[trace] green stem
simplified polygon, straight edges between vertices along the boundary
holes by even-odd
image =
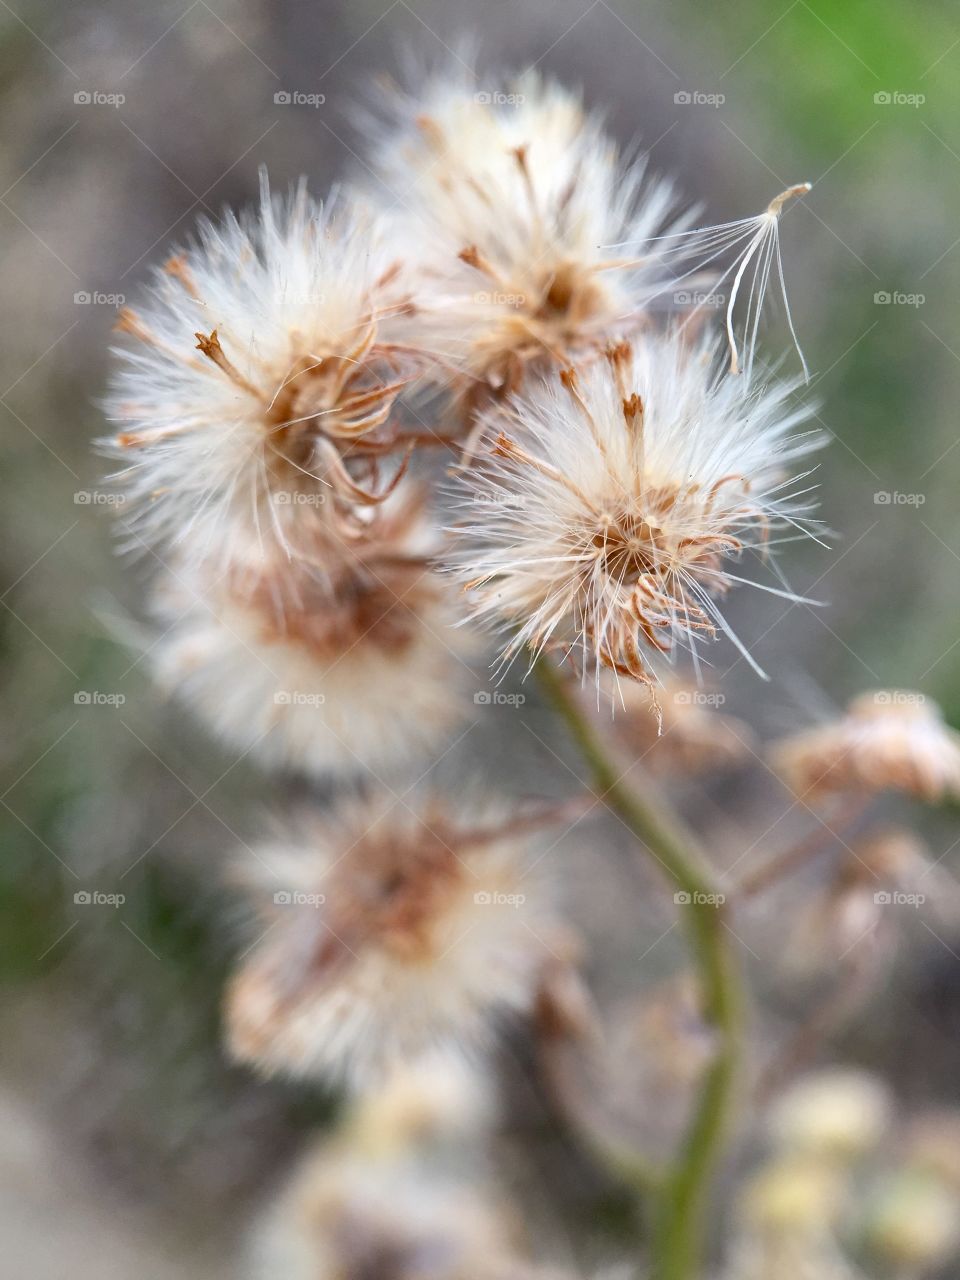
[[[622,784],[620,769],[585,716],[568,681],[548,659],[541,659],[535,667],[547,696],[566,723],[591,772],[595,793],[614,809],[652,855],[673,886],[682,907],[681,917],[701,983],[705,1018],[716,1032],[718,1043],[681,1145],[662,1185],[653,1243],[656,1280],[697,1280],[701,1272],[705,1212],[710,1181],[719,1159],[733,1103],[739,1055],[742,998],[739,977],[723,916],[722,895],[718,896],[711,869],[695,838],[666,804],[646,786]]]

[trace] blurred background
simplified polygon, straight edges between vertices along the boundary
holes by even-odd
[[[114,314],[202,215],[253,200],[262,163],[278,190],[305,172],[315,193],[361,168],[350,112],[405,45],[439,57],[466,32],[494,64],[533,66],[583,88],[624,144],[636,138],[712,223],[759,212],[787,184],[809,179],[814,189],[783,216],[782,234],[792,308],[830,444],[817,472],[832,547],[786,547],[783,563],[793,588],[827,603],[819,610],[744,591],[730,603],[733,621],[773,680],[763,685],[730,648],[713,657],[731,709],[768,737],[805,723],[866,687],[920,688],[960,723],[960,427],[960,25],[953,5],[743,1],[723,6],[631,0],[154,0],[11,1],[0,5],[3,137],[0,164],[4,314],[2,414],[0,905],[0,1225],[3,1275],[76,1278],[234,1276],[247,1222],[331,1105],[313,1090],[257,1083],[224,1061],[218,1046],[218,993],[238,941],[236,919],[220,884],[221,859],[288,795],[219,747],[153,691],[138,649],[142,572],[115,557],[101,463],[93,452]],[[952,1102],[960,1074],[960,946],[918,926],[889,986],[847,1036],[844,1053],[891,1078],[902,1095],[922,1103]],[[595,825],[588,839],[612,862],[607,880],[583,873],[583,844],[560,849],[600,994],[620,995],[669,960],[642,956],[670,921],[670,909],[615,858],[622,834]],[[508,708],[484,707],[443,769],[448,777],[479,766],[514,792],[563,793],[571,778],[543,741],[556,736],[531,690],[523,729]],[[602,1221],[576,1157],[544,1119],[518,1045],[506,1070],[510,1111],[501,1179],[548,1201],[563,1167],[567,1200],[595,1223]],[[758,777],[689,793],[688,808],[729,852],[776,826],[785,804]],[[924,819],[933,856],[955,867],[956,815]],[[788,346],[782,318],[771,320],[767,350]],[[90,892],[123,894],[119,907],[83,901]]]

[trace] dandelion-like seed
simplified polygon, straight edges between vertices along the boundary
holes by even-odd
[[[527,874],[525,833],[545,819],[486,815],[472,824],[459,800],[455,808],[432,799],[418,805],[373,801],[346,806],[315,824],[306,841],[261,849],[261,861],[285,873],[285,888],[262,915],[271,927],[241,966],[229,989],[226,1012],[228,1039],[234,1055],[268,1073],[327,1076],[362,1087],[399,1063],[435,1048],[476,1049],[489,1039],[491,1022],[498,1014],[525,1013],[533,1006],[541,970],[550,956],[551,910],[536,877]]]
[[[844,716],[826,725],[785,738],[775,749],[774,760],[780,772],[794,791],[805,796],[818,797],[837,792],[874,792],[888,789],[905,792],[931,803],[960,793],[960,735],[945,723],[939,706],[926,696],[899,689],[864,693],[852,700]]]
[[[353,558],[326,562],[321,538],[318,556],[289,563],[282,551],[253,548],[224,574],[186,560],[164,575],[155,593],[154,611],[163,631],[149,653],[159,682],[203,720],[223,742],[269,766],[328,776],[394,769],[437,747],[464,715],[464,683],[474,651],[471,636],[454,626],[458,616],[448,587],[429,566],[430,541],[420,494],[400,492],[382,509],[374,536],[354,545]]]
[[[557,651],[652,685],[653,663],[681,646],[697,654],[698,641],[729,630],[717,602],[735,582],[744,581],[730,567],[751,546],[767,551],[778,528],[805,531],[806,500],[790,486],[789,465],[820,442],[814,433],[793,434],[808,411],[787,406],[792,384],[778,383],[758,393],[711,367],[709,348],[692,352],[675,338],[647,339],[634,345],[618,344],[580,371],[567,370],[485,415],[483,456],[462,482],[470,489],[469,515],[458,529],[457,569],[469,592],[473,616],[510,631],[501,656],[507,662],[523,649]],[[796,600],[788,591],[766,585],[766,589]]]
[[[106,446],[123,464],[117,478],[126,495],[133,543],[181,549],[193,559],[225,560],[250,541],[271,541],[291,556],[324,529],[333,543],[352,535],[398,479],[402,466],[385,482],[382,473],[384,455],[400,449],[390,422],[395,400],[413,374],[410,353],[387,334],[403,304],[399,289],[400,266],[375,215],[357,202],[335,197],[322,207],[309,198],[303,183],[285,200],[272,198],[264,174],[258,213],[200,224],[198,241],[159,269],[144,309],[122,311],[116,328],[132,341],[116,354],[122,358],[108,406],[119,433]]]
[[[641,325],[646,304],[668,278],[656,252],[643,258],[599,247],[613,240],[647,241],[661,231],[676,232],[688,222],[677,215],[671,185],[648,176],[643,158],[624,158],[604,131],[600,117],[587,112],[578,96],[532,72],[489,92],[478,92],[477,76],[464,71],[428,75],[411,95],[395,91],[388,100],[387,123],[373,126],[373,167],[390,193],[397,193],[396,235],[419,270],[416,325],[420,340],[466,376],[470,405],[477,404],[476,389],[513,389],[529,363],[563,363],[608,341],[611,331]]]
[[[662,268],[684,265],[686,269],[672,279],[672,286],[693,278],[710,283],[709,297],[722,299],[721,288],[729,282],[729,293],[725,308],[725,327],[730,357],[730,373],[752,377],[761,312],[772,273],[775,268],[789,331],[801,363],[805,379],[810,376],[795,329],[786,289],[779,235],[781,214],[791,201],[808,193],[812,187],[808,181],[789,187],[777,195],[759,215],[694,230],[682,230],[651,238],[645,242],[633,241],[612,245],[611,249],[644,248]],[[737,335],[736,314],[738,300],[744,286],[748,291],[739,340]],[[693,303],[692,315],[701,314],[704,303]]]

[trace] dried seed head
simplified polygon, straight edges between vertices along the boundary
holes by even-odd
[[[911,831],[898,828],[886,828],[872,833],[856,843],[852,851],[853,855],[845,866],[843,874],[847,880],[858,880],[906,889],[911,883],[929,875],[932,869],[928,850],[921,839]]]
[[[286,200],[271,198],[264,174],[259,212],[238,219],[229,213],[221,224],[202,223],[197,242],[160,269],[143,310],[122,312],[117,328],[132,340],[123,346],[108,408],[119,433],[106,447],[123,465],[116,478],[129,499],[122,509],[132,544],[176,549],[195,560],[232,556],[236,543],[271,543],[292,554],[328,527],[342,534],[392,486],[378,469],[383,451],[393,448],[391,414],[396,398],[415,371],[408,356],[389,339],[402,300],[396,265],[377,217],[357,203],[337,197],[321,209],[300,185]]]
[[[785,978],[795,982],[820,983],[826,981],[849,987],[855,997],[861,998],[877,988],[888,975],[897,951],[903,914],[898,915],[883,905],[881,882],[864,870],[862,875],[854,875],[852,862],[824,888],[804,895],[785,935],[781,916],[769,921],[777,937]]]
[[[665,274],[654,251],[640,260],[632,253],[599,248],[615,239],[645,240],[664,230],[676,232],[688,221],[676,216],[672,188],[646,175],[644,161],[624,159],[596,116],[586,112],[579,97],[533,72],[489,87],[462,66],[419,77],[412,93],[394,92],[386,102],[386,120],[372,125],[372,166],[391,197],[398,239],[419,269],[417,329],[422,341],[470,379],[509,390],[525,364],[564,362],[606,343],[612,330],[643,323],[642,311],[663,286]]]
[[[456,811],[432,799],[415,807],[406,801],[358,803],[316,823],[303,842],[260,850],[262,862],[287,868],[289,887],[266,897],[264,919],[273,926],[243,962],[228,991],[226,1017],[231,1052],[267,1072],[335,1077],[360,1087],[396,1064],[432,1048],[473,1049],[487,1040],[492,1016],[531,1010],[541,968],[549,956],[550,912],[537,878],[526,874],[524,823],[489,815],[471,823],[458,800]]]
[[[475,467],[463,477],[470,513],[458,530],[455,564],[470,593],[473,616],[512,630],[502,652],[507,661],[526,646],[535,652],[550,648],[650,684],[657,659],[728,629],[717,601],[738,578],[729,565],[751,546],[766,551],[777,528],[800,525],[807,508],[789,493],[788,465],[820,442],[813,435],[791,435],[807,413],[786,407],[790,386],[782,384],[757,392],[711,368],[708,351],[692,352],[670,337],[615,348],[575,374],[529,383],[523,394],[483,417],[484,441]]]
[[[180,562],[162,577],[154,596],[154,611],[163,633],[149,653],[159,682],[199,716],[228,745],[272,767],[328,776],[397,769],[438,746],[462,720],[468,703],[464,692],[474,650],[469,633],[454,626],[457,617],[454,594],[429,565],[421,503],[408,497],[402,504],[387,504],[377,522],[378,535],[351,544],[351,558],[327,564],[323,538],[318,554],[291,563],[279,551],[255,550],[222,573],[205,563]]]
[[[896,689],[865,693],[852,700],[844,716],[822,727],[796,734],[782,741],[774,750],[775,764],[793,790],[807,797],[818,797],[835,792],[871,792],[889,789],[905,792],[931,803],[960,793],[960,736],[945,723],[938,705],[921,694]]]
[[[954,930],[960,925],[960,886],[913,832],[892,827],[873,830],[849,844],[842,842],[842,856],[824,884],[805,892],[786,935],[781,911],[770,917],[769,924],[775,929],[787,972],[796,977],[820,979],[826,976],[846,984],[850,995],[859,1000],[881,985],[892,964],[913,916],[908,907],[921,908],[941,926]]]

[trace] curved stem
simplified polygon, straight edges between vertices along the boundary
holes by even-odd
[[[661,1171],[611,1128],[608,1121],[601,1115],[596,1099],[570,1077],[574,1074],[566,1058],[572,1047],[561,1037],[544,1037],[539,1048],[540,1066],[554,1105],[582,1146],[598,1164],[630,1190],[645,1198],[657,1196],[662,1186]]]
[[[682,911],[682,922],[700,979],[705,1018],[717,1035],[717,1049],[703,1080],[700,1095],[677,1154],[662,1183],[653,1247],[657,1280],[697,1280],[701,1272],[704,1214],[710,1181],[720,1155],[733,1102],[740,1051],[742,1000],[740,978],[732,955],[731,936],[723,920],[723,895],[716,890],[711,869],[695,838],[657,795],[633,782],[628,788],[620,779],[621,772],[585,716],[564,676],[546,659],[539,660],[535,669],[547,696],[566,723],[591,772],[595,792],[615,811],[651,854],[673,886]]]
[[[869,805],[872,798],[855,796],[847,801],[837,812],[831,815],[829,823],[821,817],[818,825],[801,840],[775,856],[749,875],[745,876],[737,886],[737,896],[738,902],[754,896],[805,866],[812,857],[821,853],[828,847],[831,840],[839,841],[842,834],[859,819]]]

